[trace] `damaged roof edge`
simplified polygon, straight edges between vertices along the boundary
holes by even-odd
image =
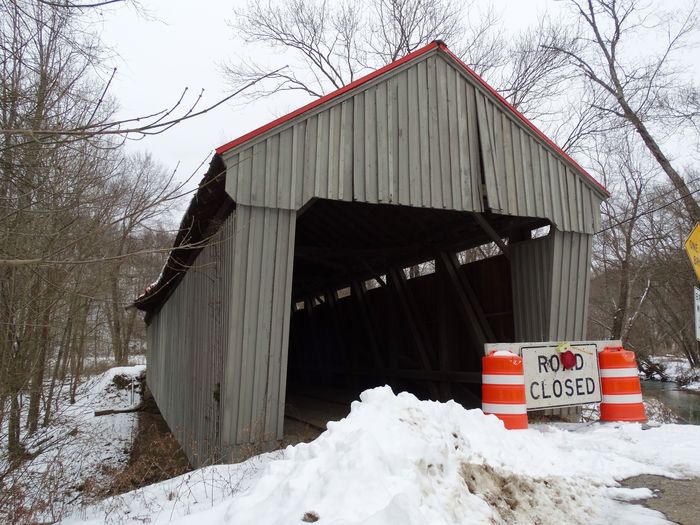
[[[172,248],[157,280],[146,288],[143,294],[133,302],[133,306],[147,313],[145,322],[149,322],[150,316],[158,310],[161,305],[165,303],[209,239],[219,228],[220,224],[230,213],[235,208],[235,204],[225,191],[226,168],[221,156],[216,152],[210,162],[208,170],[203,177],[182,219]]]

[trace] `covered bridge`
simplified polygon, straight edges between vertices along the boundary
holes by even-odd
[[[218,460],[235,460],[244,445],[273,443],[283,437],[286,405],[296,395],[345,401],[365,388],[385,383],[425,398],[454,399],[468,406],[480,406],[480,360],[485,342],[572,340],[585,338],[591,239],[600,222],[599,205],[608,192],[440,43],[435,42],[325,97],[218,148],[207,172],[183,219],[177,238],[161,276],[135,304],[146,313],[148,328],[148,382],[163,415],[195,465]],[[473,257],[475,247],[498,246],[498,255]],[[549,234],[535,238],[533,231],[549,226]],[[420,273],[405,270],[422,264]]]

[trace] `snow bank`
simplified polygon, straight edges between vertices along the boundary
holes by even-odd
[[[287,448],[277,456],[267,455],[239,465],[211,467],[121,497],[120,521],[162,523],[175,519],[176,524],[231,523],[279,524],[302,523],[303,518],[336,525],[363,524],[554,523],[639,523],[664,522],[658,513],[620,501],[632,500],[649,492],[619,488],[616,480],[643,473],[658,474],[674,477],[700,475],[700,427],[667,425],[645,430],[639,424],[565,424],[536,426],[524,431],[506,431],[496,416],[486,416],[479,410],[466,410],[456,403],[420,401],[408,393],[394,394],[388,386],[365,391],[346,419],[328,424],[328,430],[312,443]],[[204,481],[208,475],[238,479],[237,490],[211,490]],[[83,515],[92,523],[104,522],[104,508],[116,505],[113,499]],[[197,490],[190,489],[193,478],[204,480]],[[185,486],[184,494],[175,488]]]

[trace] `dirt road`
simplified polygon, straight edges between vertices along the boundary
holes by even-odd
[[[660,476],[642,475],[623,480],[622,485],[629,488],[648,487],[656,493],[656,497],[641,501],[645,506],[663,513],[668,519],[682,525],[700,525],[700,477],[686,480],[676,480]]]

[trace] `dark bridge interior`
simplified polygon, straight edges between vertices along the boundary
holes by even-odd
[[[315,200],[297,218],[287,386],[288,415],[301,407],[300,396],[347,404],[366,388],[387,384],[397,391],[410,391],[422,399],[455,400],[468,407],[480,406],[481,360],[484,342],[514,341],[514,327],[509,258],[492,244],[490,258],[476,248],[498,241],[507,252],[507,243],[530,238],[532,230],[549,224],[547,220],[488,214],[478,214],[421,208]]]

